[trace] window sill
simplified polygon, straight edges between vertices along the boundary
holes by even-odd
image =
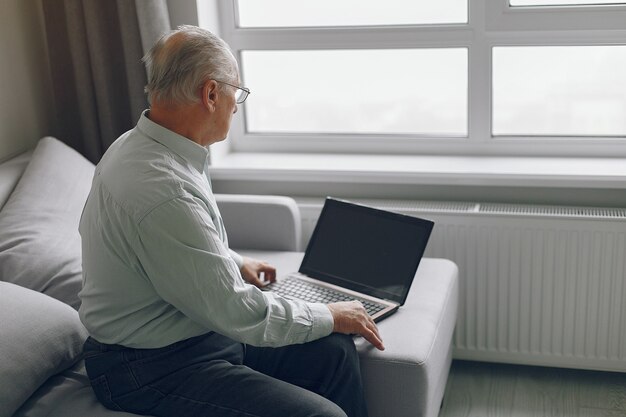
[[[540,187],[614,189],[626,188],[626,158],[582,158],[578,157],[560,158],[553,157],[449,156],[424,156],[316,154],[274,153],[249,153],[239,152],[225,154],[214,160],[211,169],[212,179],[219,181],[259,181],[349,183],[475,186]]]

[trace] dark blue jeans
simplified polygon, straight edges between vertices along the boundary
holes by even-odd
[[[109,409],[159,417],[327,417],[367,417],[357,352],[350,336],[335,334],[309,343],[278,348],[260,348],[238,343],[216,333],[210,333],[156,349],[134,349],[116,345],[105,345],[89,337],[84,346],[86,369],[96,396],[103,405]]]

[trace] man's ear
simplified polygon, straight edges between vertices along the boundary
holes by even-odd
[[[219,94],[218,85],[216,81],[212,80],[207,80],[203,85],[201,91],[201,100],[204,106],[208,108],[211,111],[215,111],[217,101],[219,98]]]

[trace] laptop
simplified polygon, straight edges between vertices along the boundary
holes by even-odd
[[[330,303],[338,301],[359,300],[375,321],[379,321],[398,310],[405,302],[417,269],[425,250],[434,224],[432,221],[391,212],[332,198],[327,198],[307,247],[303,260],[297,273],[288,274],[265,288],[287,298],[299,299],[304,301]]]

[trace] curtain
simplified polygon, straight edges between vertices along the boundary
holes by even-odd
[[[165,0],[42,0],[53,90],[56,120],[54,135],[81,153],[96,164],[110,144],[120,135],[135,125],[141,113],[148,105],[143,89],[146,83],[146,73],[141,58],[159,36],[170,30],[169,16]]]

